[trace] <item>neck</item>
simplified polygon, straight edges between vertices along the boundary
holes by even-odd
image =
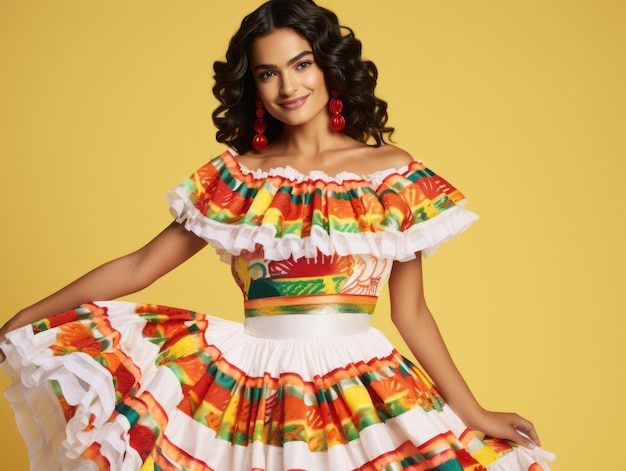
[[[324,119],[319,119],[313,120],[305,124],[294,126],[285,125],[280,136],[273,144],[274,149],[277,153],[299,159],[317,159],[321,154],[338,148],[345,147],[345,142],[346,136],[331,130],[328,118]]]

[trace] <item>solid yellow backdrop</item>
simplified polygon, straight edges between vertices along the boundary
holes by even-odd
[[[457,363],[485,407],[516,411],[534,420],[546,447],[560,455],[552,470],[619,469],[621,449],[612,450],[626,418],[621,384],[624,374],[624,304],[621,297],[626,259],[621,185],[625,170],[625,77],[626,9],[620,0],[497,1],[323,0],[364,42],[364,56],[375,61],[380,70],[379,95],[388,101],[396,142],[459,187],[469,199],[469,208],[481,214],[480,222],[425,263],[429,301]],[[24,1],[0,1],[0,180],[5,207],[1,233],[3,322],[22,307],[56,290],[94,266],[141,246],[171,221],[164,199],[166,191],[224,148],[215,143],[210,115],[215,103],[211,93],[213,60],[222,58],[229,39],[244,15],[260,4],[255,0],[233,2],[141,0],[132,2]],[[225,265],[208,249],[131,300],[180,306],[240,320],[241,299]],[[0,468],[25,471],[29,461],[5,399],[0,402]],[[382,298],[373,322],[406,351],[388,319],[388,303]],[[0,375],[0,387],[7,388],[8,379]]]

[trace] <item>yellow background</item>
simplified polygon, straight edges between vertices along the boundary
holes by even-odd
[[[626,4],[620,0],[526,1],[327,0],[321,3],[334,9],[364,42],[364,54],[380,67],[379,95],[389,101],[396,142],[461,188],[481,218],[475,226],[426,262],[428,299],[457,362],[477,396],[488,408],[516,411],[534,420],[546,447],[560,455],[553,471],[621,469],[621,426],[626,419],[622,386],[624,378],[624,239],[625,110]],[[258,5],[257,1],[43,1],[0,0],[0,187],[3,196],[2,241],[2,321],[98,264],[139,247],[171,220],[164,199],[166,191],[223,148],[215,143],[210,114],[215,105],[211,92],[213,60],[223,57],[227,43],[243,15]],[[239,319],[240,297],[224,264],[208,249],[131,300],[176,305]],[[27,456],[5,398],[0,401],[0,453],[3,469],[27,470]],[[374,321],[401,345],[388,319],[386,300],[381,302]],[[8,387],[7,377],[0,375],[0,388]]]

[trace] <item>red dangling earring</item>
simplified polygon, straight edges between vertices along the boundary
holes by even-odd
[[[329,103],[329,108],[332,114],[330,124],[331,129],[337,132],[341,132],[345,127],[346,123],[344,117],[340,114],[343,108],[343,104],[340,98],[338,98],[338,93],[335,89],[331,89],[330,94],[331,92],[332,97]]]
[[[267,137],[263,134],[267,129],[267,122],[263,118],[265,114],[265,111],[263,107],[263,103],[261,99],[257,98],[255,102],[256,110],[256,114],[257,118],[254,124],[254,130],[256,133],[252,141],[252,146],[256,151],[260,151],[266,148],[268,144]]]

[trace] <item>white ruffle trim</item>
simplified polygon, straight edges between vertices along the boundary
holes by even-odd
[[[212,220],[204,215],[191,203],[184,187],[178,186],[170,191],[167,196],[171,212],[178,223],[184,223],[186,229],[204,239],[222,253],[225,261],[229,260],[229,255],[238,255],[243,251],[254,251],[258,245],[264,248],[264,258],[271,260],[283,260],[288,258],[315,257],[319,251],[326,255],[334,254],[343,255],[369,254],[401,261],[407,261],[415,258],[418,251],[425,256],[435,253],[439,245],[448,241],[466,229],[478,219],[478,215],[464,208],[464,201],[429,220],[415,224],[405,231],[389,228],[377,233],[370,232],[348,233],[332,230],[328,233],[323,227],[313,226],[310,235],[304,238],[288,234],[282,237],[276,237],[276,227],[270,224],[263,224],[256,226],[236,223],[228,224]]]
[[[530,449],[519,447],[506,455],[495,462],[487,466],[488,471],[528,471],[535,462],[542,466],[543,471],[551,471],[547,463],[555,461],[557,455],[537,447]]]
[[[52,471],[97,470],[96,464],[80,456],[91,443],[101,443],[100,453],[111,463],[111,471],[132,471],[142,467],[142,459],[130,445],[129,436],[130,424],[124,415],[113,416],[115,396],[110,372],[82,352],[55,357],[47,347],[54,342],[57,328],[34,335],[31,328],[27,326],[9,333],[2,347],[8,356],[3,368],[14,383],[5,393],[16,413],[19,428],[29,447],[31,469]],[[107,308],[112,326],[121,334],[121,345],[142,372],[140,392],[148,391],[169,418],[164,432],[173,445],[216,469],[261,469],[265,471],[280,471],[293,468],[326,471],[357,469],[365,463],[399,447],[408,439],[415,443],[425,443],[447,429],[459,437],[467,428],[447,405],[439,412],[415,408],[381,424],[372,425],[360,431],[360,437],[345,444],[330,447],[327,452],[311,452],[304,442],[287,442],[281,448],[255,441],[247,446],[234,445],[216,437],[214,432],[179,410],[177,406],[183,397],[179,381],[168,367],[155,367],[154,360],[159,348],[141,336],[144,322],[135,312],[134,303],[108,302],[97,304]],[[338,339],[278,340],[254,337],[247,334],[241,323],[210,317],[210,326],[205,333],[207,343],[217,345],[231,364],[253,376],[278,375],[284,371],[292,371],[306,379],[365,358],[379,358],[388,355],[393,348],[386,338],[376,329]],[[519,447],[486,467],[490,471],[528,471],[532,463],[539,463],[545,471],[550,471],[546,463],[554,460],[554,455],[539,448],[529,449]],[[66,423],[53,390],[53,382],[57,381],[67,402],[77,407],[74,417]],[[482,446],[478,440],[466,449]]]
[[[12,384],[4,393],[14,410],[18,428],[28,447],[31,470],[62,471],[89,471],[99,469],[94,463],[80,456],[92,442],[102,442],[102,454],[122,463],[139,459],[139,466],[110,469],[138,470],[142,462],[136,452],[129,446],[127,437],[128,423],[124,417],[109,421],[115,410],[115,393],[111,373],[85,353],[79,352],[56,357],[49,348],[55,341],[59,329],[52,329],[35,334],[30,326],[25,326],[7,334],[1,346],[7,357],[1,368],[12,380]],[[142,384],[153,385],[158,383],[159,371],[153,363],[159,348],[142,337],[142,332],[145,322],[140,316],[133,314],[136,304],[127,302],[98,303],[109,308],[108,315],[114,327],[121,334],[120,343],[142,372]],[[77,408],[73,416],[68,422],[64,417],[54,390],[54,383],[59,385],[68,404]]]
[[[305,174],[288,165],[281,167],[273,168],[267,171],[259,170],[253,170],[246,167],[237,160],[237,166],[240,172],[244,175],[249,175],[256,180],[264,180],[274,177],[280,177],[294,183],[298,183],[310,181],[322,181],[326,183],[337,183],[341,184],[347,181],[361,180],[369,182],[372,186],[376,187],[380,185],[388,175],[395,174],[404,174],[409,168],[409,164],[399,168],[390,168],[364,175],[361,175],[346,171],[343,171],[336,175],[332,176],[320,170],[313,170]],[[231,148],[227,148],[228,152],[236,159],[238,155],[236,151]],[[421,164],[421,159],[416,161]]]

